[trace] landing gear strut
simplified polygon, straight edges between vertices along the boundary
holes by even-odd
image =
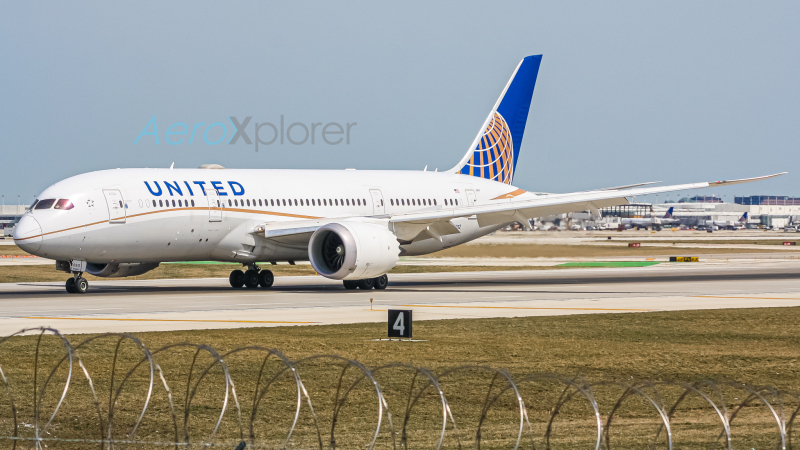
[[[88,292],[88,281],[82,277],[82,272],[75,272],[73,278],[68,279],[66,282],[66,291],[69,293],[80,293],[82,294]]]
[[[343,280],[343,285],[345,289],[350,290],[356,289],[369,290],[373,289],[384,290],[388,285],[388,276],[385,274],[379,277],[359,280]]]
[[[230,285],[234,288],[239,288],[246,287],[249,289],[257,288],[259,285],[263,288],[270,288],[274,282],[274,274],[269,270],[262,270],[257,265],[253,264],[248,266],[248,270],[244,271],[238,269],[231,272],[229,279]]]

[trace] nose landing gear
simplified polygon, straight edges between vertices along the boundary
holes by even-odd
[[[248,271],[236,270],[232,271],[229,277],[230,285],[234,288],[239,288],[246,287],[249,289],[257,288],[259,285],[263,288],[270,288],[274,282],[274,275],[270,270],[260,269],[255,263],[248,266]]]
[[[76,272],[73,278],[68,279],[66,282],[66,291],[69,293],[80,293],[82,294],[88,292],[88,281],[82,277],[82,272]]]

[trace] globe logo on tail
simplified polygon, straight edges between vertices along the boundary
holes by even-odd
[[[495,112],[491,120],[479,141],[472,155],[466,165],[461,169],[460,173],[489,179],[507,184],[512,182],[514,166],[513,161],[514,156],[512,136],[507,123],[500,113]]]

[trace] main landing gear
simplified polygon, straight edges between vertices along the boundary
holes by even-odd
[[[246,287],[251,289],[260,286],[264,288],[270,288],[274,282],[274,275],[270,270],[260,269],[257,265],[253,264],[248,266],[248,270],[244,271],[240,270],[236,270],[232,271],[229,277],[230,285],[234,288],[239,288]]]
[[[66,291],[69,293],[80,293],[82,294],[88,292],[88,281],[82,277],[82,272],[75,272],[73,278],[66,280]]]
[[[345,289],[351,290],[359,288],[359,289],[366,290],[376,289],[381,290],[385,289],[388,285],[388,276],[385,274],[379,277],[359,280],[344,280],[343,283]]]

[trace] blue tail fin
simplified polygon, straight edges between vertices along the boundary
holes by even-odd
[[[748,213],[746,212],[745,211],[742,217],[741,217],[739,221],[742,222],[747,222],[748,218]]]
[[[452,172],[474,176],[511,184],[519,154],[533,92],[541,61],[543,55],[527,56],[520,62],[515,71],[465,156],[451,171]]]
[[[670,207],[667,212],[664,216],[663,218],[672,218],[673,216],[673,211],[674,207]]]

